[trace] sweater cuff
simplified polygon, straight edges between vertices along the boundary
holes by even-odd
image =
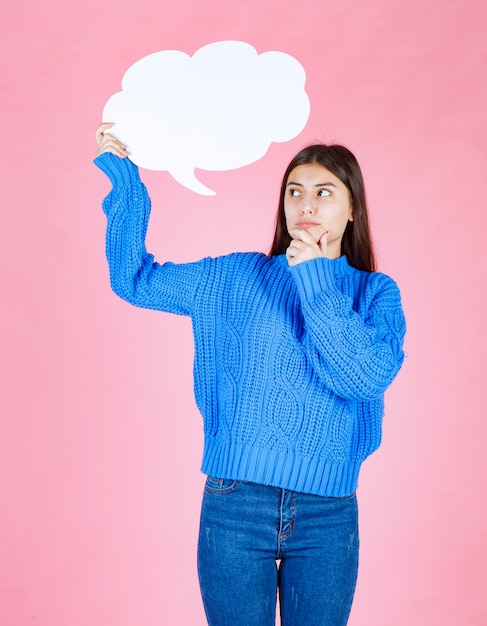
[[[290,268],[293,275],[299,292],[302,297],[307,300],[312,300],[317,296],[324,292],[328,291],[338,292],[335,279],[336,272],[343,263],[341,259],[346,257],[342,257],[339,259],[333,260],[326,258],[320,258],[314,259],[300,263]]]
[[[140,179],[137,166],[127,158],[120,158],[109,152],[105,152],[98,156],[94,161],[95,165],[108,176],[114,188],[121,186],[128,186],[135,183],[140,183]]]

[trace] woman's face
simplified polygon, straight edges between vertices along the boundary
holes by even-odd
[[[327,234],[327,246],[326,257],[331,258],[339,258],[341,251],[341,241],[346,227],[349,221],[353,221],[353,212],[349,190],[338,178],[322,165],[315,163],[298,166],[291,171],[288,178],[284,200],[284,208],[287,230],[303,229],[309,232],[317,243],[326,232]]]

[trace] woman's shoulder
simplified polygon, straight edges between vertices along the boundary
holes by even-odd
[[[370,304],[375,303],[382,303],[381,306],[391,306],[395,308],[401,307],[401,292],[395,280],[387,274],[382,272],[360,272],[363,276],[361,293],[360,298],[365,302]]]
[[[391,288],[399,291],[398,285],[394,279],[389,275],[383,272],[377,272],[372,272],[368,273],[370,278],[371,283],[378,288]]]
[[[239,267],[243,269],[267,264],[274,261],[272,260],[276,257],[270,257],[261,252],[233,252],[228,254],[215,257],[210,257],[211,260],[215,265],[238,268]]]
[[[214,277],[220,276],[221,278],[231,280],[232,282],[240,280],[254,281],[271,272],[276,271],[281,271],[282,263],[279,263],[279,257],[273,257],[261,252],[233,252],[228,254],[215,257],[208,257],[208,261]]]

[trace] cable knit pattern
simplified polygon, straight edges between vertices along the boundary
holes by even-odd
[[[191,316],[195,343],[194,380],[195,399],[204,421],[204,446],[202,472],[215,476],[250,481],[326,496],[342,496],[355,492],[361,462],[380,445],[385,392],[402,365],[405,325],[399,291],[393,280],[384,274],[363,272],[350,267],[345,256],[335,260],[320,258],[289,267],[285,255],[272,258],[260,253],[237,253],[187,264],[157,263],[144,247],[151,202],[135,165],[105,152],[94,161],[109,177],[114,187],[102,204],[107,218],[107,252],[112,288],[120,297],[138,306]]]

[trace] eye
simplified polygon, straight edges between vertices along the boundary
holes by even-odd
[[[324,188],[319,190],[318,195],[322,197],[326,197],[331,195],[331,192],[327,189]]]
[[[300,193],[299,189],[295,188],[289,188],[288,192],[291,197],[297,197],[301,194]]]

